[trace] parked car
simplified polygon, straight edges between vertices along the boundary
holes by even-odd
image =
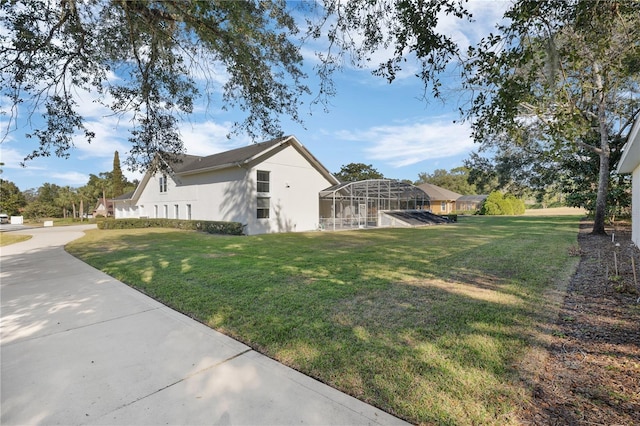
[[[0,214],[0,224],[8,224],[10,222],[9,217],[8,215],[4,214]]]

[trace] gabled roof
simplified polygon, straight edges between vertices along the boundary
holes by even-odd
[[[337,184],[339,181],[292,135],[274,139],[219,153],[208,156],[183,155],[179,156],[177,161],[168,165],[175,176],[182,176],[244,166],[252,162],[268,155],[282,146],[288,145],[293,147],[321,174],[329,181]],[[152,175],[148,170],[147,172],[134,192],[123,195],[115,198],[116,201],[134,200],[138,198]]]
[[[428,183],[423,184],[416,186],[421,189],[429,196],[430,200],[435,201],[454,201],[461,197],[462,195],[438,186]]]
[[[203,157],[190,155],[185,155],[181,157],[182,161],[171,165],[174,172],[179,175],[183,175],[196,173],[245,164],[262,155],[267,151],[276,147],[280,144],[288,140],[292,136],[287,136],[260,143],[253,144],[248,146],[235,149]]]
[[[632,173],[640,164],[640,116],[638,116],[629,134],[628,139],[623,149],[623,153],[617,167],[617,173]]]
[[[131,191],[114,198],[113,197],[112,201],[125,200],[131,199],[135,191]]]

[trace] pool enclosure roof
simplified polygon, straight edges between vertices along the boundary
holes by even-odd
[[[339,199],[348,198],[392,200],[403,200],[414,199],[429,200],[429,196],[421,189],[411,184],[396,180],[384,179],[373,179],[353,182],[344,182],[330,187],[320,192],[320,199]]]

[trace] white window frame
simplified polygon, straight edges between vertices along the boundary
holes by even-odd
[[[257,196],[256,215],[257,219],[269,219],[270,217],[270,197],[265,197],[259,196],[258,198]],[[263,204],[261,207],[261,200],[266,200],[266,208]]]
[[[164,174],[159,178],[159,187],[160,193],[166,193],[167,191],[167,176],[168,175]]]
[[[261,170],[257,170],[256,177],[256,189],[259,194],[265,194],[270,193],[270,171]]]

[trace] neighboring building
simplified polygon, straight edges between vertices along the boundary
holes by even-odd
[[[306,231],[319,229],[319,192],[340,182],[292,135],[205,157],[184,155],[179,163],[171,165],[171,173],[146,173],[135,191],[114,199],[116,218],[139,217],[239,222],[245,225],[245,233],[250,235],[275,232]]]
[[[463,195],[456,200],[456,211],[474,211],[479,210],[486,199],[488,195]]]
[[[105,198],[100,198],[97,202],[96,206],[92,213],[93,213],[93,217],[101,216],[106,217],[113,217],[114,213],[114,205],[113,201]]]
[[[627,141],[623,149],[623,153],[617,168],[618,173],[632,173],[632,240],[636,246],[640,247],[640,117],[638,117],[635,122],[630,133]]]
[[[428,195],[430,203],[430,209],[432,213],[439,214],[447,214],[453,212],[456,208],[456,200],[463,196],[462,195],[429,183],[425,183],[417,186],[417,188],[421,189]]]

